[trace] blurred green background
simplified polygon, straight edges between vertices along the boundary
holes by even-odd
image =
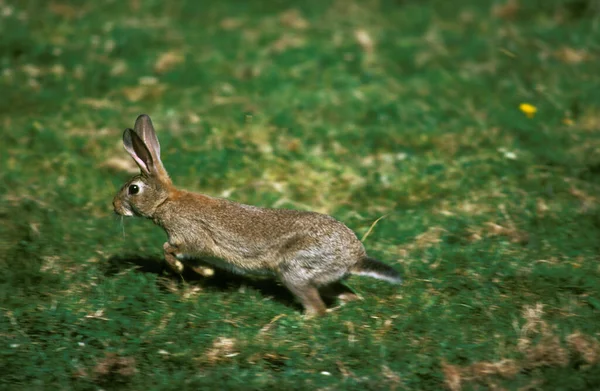
[[[465,0],[453,2],[437,0],[203,1],[0,1],[0,374],[0,388],[9,390],[60,389],[99,390],[266,389],[315,390],[520,389],[587,390],[600,388],[600,88],[600,3],[593,0]],[[176,184],[184,188],[255,205],[313,210],[334,215],[362,237],[381,216],[364,243],[370,254],[401,270],[406,283],[399,288],[371,279],[351,278],[348,283],[364,300],[337,308],[324,319],[306,320],[289,294],[278,283],[240,278],[220,273],[211,278],[169,275],[161,260],[165,234],[148,220],[115,218],[110,201],[117,190],[138,169],[122,148],[121,133],[141,113],[151,114],[161,142],[163,160]]]

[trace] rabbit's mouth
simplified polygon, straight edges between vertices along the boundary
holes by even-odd
[[[131,211],[127,209],[124,209],[120,211],[115,210],[115,213],[118,215],[125,216],[127,217],[134,216],[134,213]]]
[[[126,205],[116,198],[113,203],[113,206],[115,214],[122,216],[134,216],[134,214],[132,210]]]

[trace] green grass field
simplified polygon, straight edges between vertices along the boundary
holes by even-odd
[[[0,0],[0,390],[181,390],[185,389],[392,390],[600,390],[600,6],[598,1],[367,0],[275,1],[87,1]],[[113,195],[137,168],[122,147],[121,134],[141,112],[151,114],[162,145],[162,157],[175,183],[184,188],[259,206],[313,210],[333,215],[362,236],[369,254],[401,270],[405,282],[400,288],[368,278],[351,277],[347,282],[364,300],[337,307],[325,318],[305,319],[290,294],[274,281],[249,279],[218,273],[212,278],[173,275],[164,268],[161,246],[167,236],[149,220],[115,217],[111,203]],[[536,107],[536,113],[519,110],[521,103]]]

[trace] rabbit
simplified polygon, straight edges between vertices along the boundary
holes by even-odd
[[[174,186],[161,161],[159,142],[149,116],[142,114],[136,119],[134,130],[127,128],[123,134],[123,146],[140,168],[141,173],[131,179],[122,187],[114,198],[113,205],[115,213],[122,216],[136,216],[148,218],[164,229],[169,239],[163,246],[165,259],[169,267],[180,274],[187,261],[198,259],[215,267],[239,274],[272,276],[280,280],[302,304],[305,314],[309,316],[324,315],[327,309],[320,294],[329,290],[339,291],[343,279],[350,275],[362,275],[376,278],[396,284],[401,284],[400,274],[393,268],[368,256],[362,243],[351,229],[332,217],[315,212],[265,208],[241,204],[229,200],[181,190]],[[355,299],[357,295],[349,294],[346,299]]]

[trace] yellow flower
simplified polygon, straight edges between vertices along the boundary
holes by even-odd
[[[537,111],[537,108],[534,106],[528,103],[522,103],[519,105],[519,109],[529,118],[533,118],[535,115]]]
[[[569,126],[573,125],[574,121],[572,119],[568,118],[564,118],[562,121],[565,125]]]

